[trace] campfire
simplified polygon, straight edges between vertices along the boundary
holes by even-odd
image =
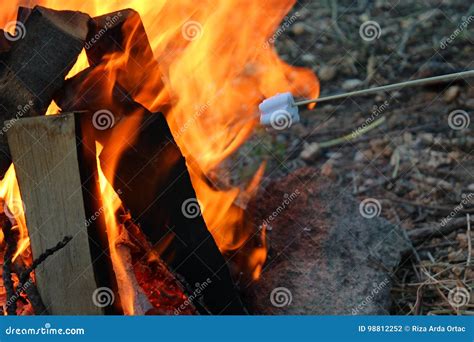
[[[291,66],[281,60],[272,46],[278,27],[294,4],[294,0],[202,2],[186,0],[157,2],[131,1],[128,9],[118,8],[118,2],[33,1],[34,7],[24,7],[14,1],[3,5],[1,19],[4,30],[0,36],[0,114],[5,124],[0,135],[1,200],[1,245],[3,256],[1,303],[5,314],[127,314],[246,314],[247,310],[240,297],[238,284],[258,281],[266,256],[265,229],[260,229],[246,219],[245,205],[255,194],[264,170],[263,164],[246,184],[233,184],[222,179],[219,172],[220,167],[251,135],[259,121],[258,104],[265,98],[288,91],[299,97],[318,97],[318,81],[311,71]]]

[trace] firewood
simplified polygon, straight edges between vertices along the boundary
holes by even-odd
[[[30,302],[34,312],[37,315],[48,315],[49,313],[43,302],[38,290],[31,277],[25,281],[29,285],[22,285],[24,287],[16,290],[23,290],[26,294],[29,301]],[[15,273],[19,276],[23,274],[26,270],[25,266],[21,257],[18,257],[14,264]],[[25,282],[22,283],[25,284]]]
[[[10,49],[11,45],[11,41],[6,38],[6,33],[5,31],[0,29],[0,54],[2,54],[6,52]],[[0,61],[3,56],[0,55]]]
[[[33,9],[32,8],[20,6],[18,9],[17,16],[17,22],[21,23],[25,23],[32,12]]]
[[[133,99],[140,94],[141,101],[152,102],[163,88],[163,83],[158,73],[159,68],[158,63],[154,57],[152,49],[139,13],[131,9],[126,9],[93,18],[85,47],[89,62],[91,66],[101,70],[107,63],[107,57],[113,54],[115,60],[120,60],[120,68],[117,68],[115,76],[117,81]]]
[[[92,64],[96,64],[68,80],[54,99],[63,111],[87,110],[94,113],[105,108],[113,114],[115,126],[111,129],[96,132],[96,137],[105,147],[100,157],[103,169],[107,167],[107,161],[114,152],[115,141],[109,140],[115,129],[119,130],[124,118],[134,115],[143,117],[137,141],[130,143],[132,147],[124,153],[119,162],[115,180],[108,179],[116,189],[122,190],[121,198],[127,210],[128,208],[154,246],[159,241],[171,241],[162,254],[165,262],[176,272],[182,275],[186,283],[191,284],[201,283],[208,279],[212,281],[206,291],[203,305],[214,314],[241,314],[246,312],[232,281],[227,265],[205,223],[202,216],[192,219],[184,218],[181,207],[186,199],[196,198],[184,158],[175,143],[166,121],[162,114],[152,114],[135,100],[129,90],[137,86],[135,78],[130,78],[125,74],[117,79],[110,96],[109,80],[101,75],[104,69],[101,54],[106,54],[107,49],[90,47],[88,51]],[[151,61],[147,63],[145,58],[144,65],[154,65],[152,53],[145,53]],[[132,49],[132,56],[141,62],[137,49]],[[100,40],[94,43],[105,46],[105,42]],[[144,70],[137,70],[140,75],[144,75]],[[113,34],[114,30],[109,29],[107,34]],[[132,15],[135,23],[139,17]],[[106,34],[100,39],[108,39]],[[129,41],[115,37],[119,41]]]
[[[13,281],[12,276],[12,258],[16,250],[18,241],[14,231],[12,229],[12,225],[7,216],[3,212],[0,217],[0,223],[4,237],[5,241],[5,250],[4,255],[2,275],[3,281],[3,285],[5,288],[7,301],[6,310],[8,315],[16,315],[16,301],[12,300],[15,295],[15,290]],[[4,203],[2,203],[2,207],[4,207]]]
[[[63,84],[64,78],[74,64],[83,47],[88,31],[89,16],[80,12],[66,11],[56,11],[37,6],[30,13],[24,25],[26,33],[23,38],[16,41],[4,58],[0,59],[0,122],[15,118],[43,115],[51,102],[54,94]],[[0,169],[0,175],[4,174],[10,163],[9,152],[5,135],[6,127],[4,127],[0,136]]]
[[[115,288],[110,260],[106,252],[108,245],[102,216],[95,213],[100,213],[100,192],[96,167],[95,142],[86,132],[91,121],[91,117],[84,114],[71,113],[57,116],[26,118],[9,121],[10,128],[7,133],[23,203],[17,203],[24,207],[33,257],[37,258],[67,236],[74,237],[71,242],[35,270],[37,286],[44,303],[53,315],[62,314],[101,314],[111,311],[111,307],[104,308],[97,306],[93,299],[94,291],[102,287]]]
[[[120,197],[153,245],[162,242],[156,247],[162,251],[161,257],[174,271],[182,275],[186,282],[193,285],[211,279],[203,297],[204,305],[214,314],[242,314],[246,312],[234,287],[228,267],[201,215],[187,219],[182,210],[182,206],[185,201],[197,197],[192,185],[186,162],[174,140],[164,116],[160,114],[152,114],[143,109],[144,114],[137,139],[120,157],[113,182],[114,186],[122,191]],[[104,169],[108,167],[108,160],[113,160],[114,148],[112,143],[105,146],[100,158]],[[117,130],[123,122],[118,122]]]

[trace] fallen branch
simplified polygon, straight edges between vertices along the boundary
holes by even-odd
[[[408,232],[408,234],[414,245],[418,245],[424,242],[425,240],[444,236],[448,235],[453,232],[459,229],[466,227],[466,220],[465,216],[460,218],[455,218],[449,221],[446,225],[438,224],[432,226],[413,229]],[[470,223],[474,222],[474,218],[470,218]]]

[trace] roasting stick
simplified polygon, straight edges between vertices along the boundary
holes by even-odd
[[[344,98],[348,98],[365,95],[371,94],[383,91],[388,91],[402,88],[409,87],[432,84],[441,81],[447,81],[463,77],[474,77],[474,70],[438,76],[420,79],[417,79],[398,83],[381,86],[373,88],[360,90],[347,93],[328,96],[320,98],[305,100],[293,103],[296,106],[301,106],[313,103],[319,103]]]
[[[259,105],[260,113],[260,120],[262,125],[270,125],[273,127],[280,127],[284,125],[289,128],[288,122],[293,123],[299,122],[299,118],[298,107],[314,103],[318,103],[341,99],[345,98],[349,98],[377,93],[383,91],[387,91],[409,87],[425,85],[436,83],[442,81],[447,81],[462,78],[474,77],[474,70],[467,71],[432,77],[413,80],[366,89],[340,94],[332,95],[324,97],[299,101],[295,102],[291,93],[278,94],[265,100]]]

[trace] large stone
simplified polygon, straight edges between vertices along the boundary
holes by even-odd
[[[330,180],[318,174],[317,169],[305,168],[271,184],[257,196],[249,206],[249,214],[254,217],[256,226],[264,225],[272,228],[267,233],[269,248],[269,254],[260,279],[246,288],[246,302],[254,314],[313,314],[320,315],[387,314],[390,304],[391,276],[401,259],[401,253],[411,246],[399,228],[389,223],[379,215],[368,219],[374,212],[368,210],[361,212],[360,203],[350,195],[352,187],[344,188],[335,184]],[[375,213],[379,212],[375,204]],[[365,208],[370,209],[368,203]]]

